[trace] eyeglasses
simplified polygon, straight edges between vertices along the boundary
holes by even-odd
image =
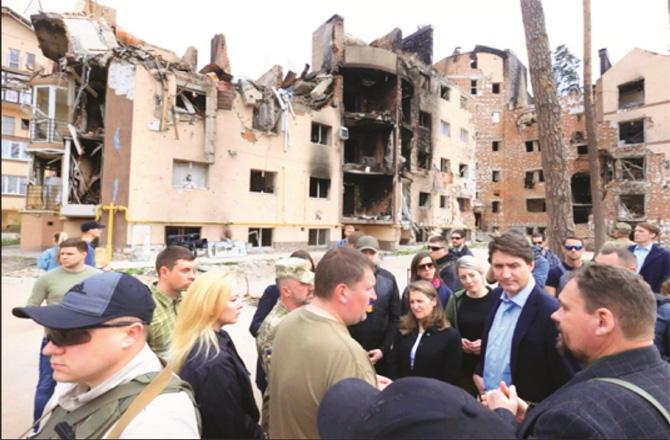
[[[429,270],[433,268],[434,267],[433,263],[425,263],[427,264],[422,264],[417,266],[417,269],[422,270]]]
[[[431,251],[438,251],[444,248],[445,247],[430,246],[427,248]]]
[[[460,240],[464,237],[456,236],[451,236],[451,239],[454,240]]]
[[[90,333],[90,329],[103,328],[112,328],[125,327],[137,324],[141,324],[146,325],[147,323],[140,321],[127,321],[110,324],[101,324],[85,328],[73,329],[66,329],[64,330],[48,328],[45,329],[45,338],[50,342],[59,347],[84,344],[90,341],[92,337]]]
[[[583,249],[583,246],[581,245],[565,245],[564,248],[565,250],[569,251],[576,250],[574,251],[579,251]]]

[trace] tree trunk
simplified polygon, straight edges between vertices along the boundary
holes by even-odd
[[[573,218],[570,181],[565,156],[561,123],[561,110],[552,73],[552,64],[543,10],[540,0],[520,0],[527,47],[530,77],[534,95],[534,99],[539,131],[539,141],[541,145],[542,162],[545,178],[546,200],[548,220],[548,245],[555,252],[559,252],[565,237],[574,235],[575,228]]]
[[[592,209],[594,228],[594,251],[598,252],[606,240],[606,223],[601,185],[601,179],[596,130],[593,112],[592,91],[591,42],[591,9],[590,0],[583,0],[584,50],[584,60],[583,64],[584,70],[584,107],[587,136]]]

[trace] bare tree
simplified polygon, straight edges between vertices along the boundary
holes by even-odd
[[[584,52],[584,61],[583,65],[584,69],[584,106],[588,148],[590,183],[594,229],[595,252],[597,252],[602,246],[606,240],[606,223],[602,193],[601,182],[600,165],[598,155],[597,139],[595,122],[593,114],[592,93],[592,82],[591,78],[592,74],[591,59],[591,9],[590,0],[583,0]]]
[[[529,67],[539,131],[539,140],[541,144],[542,162],[545,177],[546,199],[548,219],[549,247],[558,253],[566,236],[573,235],[575,230],[571,197],[571,191],[561,125],[561,110],[553,77],[551,56],[541,0],[520,0],[527,47]]]

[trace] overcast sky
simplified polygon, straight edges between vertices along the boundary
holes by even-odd
[[[451,54],[457,45],[465,52],[480,44],[502,49],[512,49],[527,66],[526,49],[519,0],[415,0],[405,1],[385,0],[281,1],[259,0],[246,2],[191,0],[175,2],[162,0],[101,0],[100,3],[116,8],[118,25],[139,38],[182,55],[189,45],[198,48],[198,66],[209,63],[210,38],[217,33],[225,34],[233,75],[257,78],[276,63],[299,73],[305,64],[311,62],[311,33],[333,15],[338,14],[345,18],[345,32],[368,43],[398,26],[406,37],[421,26],[432,24],[434,31],[434,62]],[[598,77],[597,49],[608,48],[610,59],[614,64],[635,46],[667,55],[670,48],[668,0],[592,0],[592,37],[594,80]],[[563,43],[578,57],[582,57],[582,0],[544,0],[543,4],[551,49]],[[2,4],[22,13],[28,8],[26,15],[36,12],[40,2],[45,11],[59,12],[80,7],[81,0],[3,0]]]

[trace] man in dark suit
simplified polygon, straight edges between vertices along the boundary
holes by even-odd
[[[489,255],[493,273],[500,286],[492,292],[498,299],[489,317],[483,334],[481,348],[481,362],[475,370],[473,379],[480,393],[497,388],[502,381],[508,385],[514,384],[523,398],[536,402],[541,401],[565,383],[572,376],[566,363],[556,348],[557,329],[550,316],[558,307],[558,302],[536,286],[532,273],[534,265],[534,252],[524,237],[514,233],[506,233],[489,242]]]
[[[638,273],[650,286],[653,292],[659,293],[662,283],[666,280],[670,278],[670,252],[653,243],[659,236],[660,230],[657,225],[649,223],[639,223],[634,230],[634,240],[636,244],[628,248],[636,256]]]
[[[670,394],[667,387],[670,382],[670,365],[663,361],[653,344],[655,313],[655,299],[649,287],[642,279],[627,269],[596,263],[578,271],[565,287],[559,299],[561,308],[551,316],[558,323],[562,344],[576,356],[590,364],[562,388],[532,409],[518,397],[515,388],[503,386],[487,393],[485,400],[488,406],[511,424],[521,423],[518,432],[519,438],[670,438]]]

